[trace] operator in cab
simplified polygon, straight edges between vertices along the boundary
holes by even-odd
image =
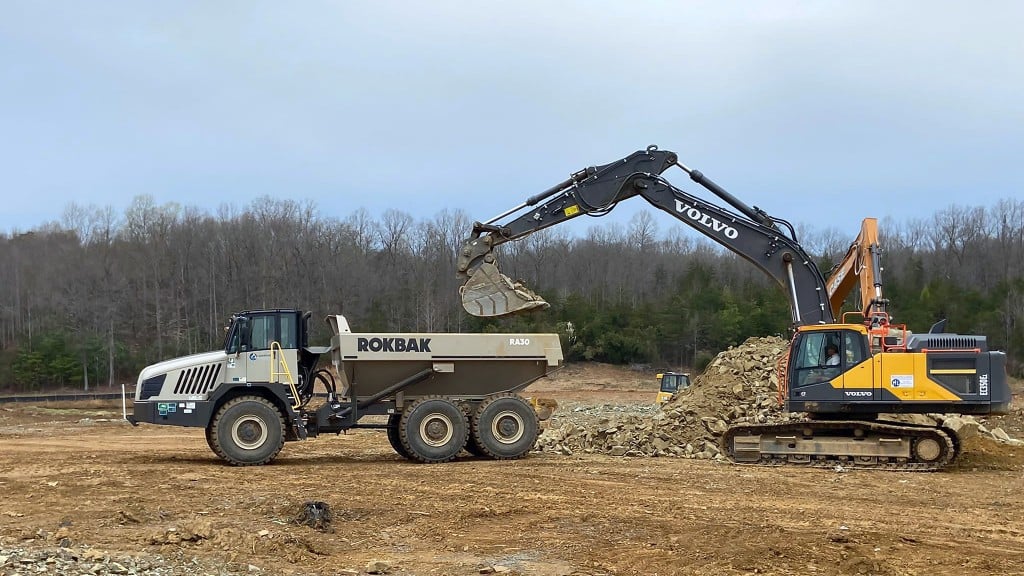
[[[840,358],[838,352],[838,347],[834,344],[828,344],[826,347],[826,352],[827,358],[824,366],[840,366]]]

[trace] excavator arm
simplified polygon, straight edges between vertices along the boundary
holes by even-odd
[[[881,272],[881,250],[878,238],[877,220],[873,218],[865,218],[862,223],[861,231],[849,248],[842,261],[832,268],[827,279],[827,288],[830,305],[834,314],[839,315],[842,304],[855,286],[859,283],[861,304],[860,310],[866,319],[884,316],[887,310],[888,300],[883,298]]]
[[[458,274],[467,280],[461,290],[464,308],[473,316],[496,317],[548,306],[543,299],[521,284],[513,282],[499,272],[493,250],[497,246],[582,215],[600,216],[610,211],[622,200],[639,196],[755,265],[773,279],[788,295],[794,325],[832,323],[834,319],[826,294],[824,277],[797,241],[793,228],[788,222],[770,216],[762,210],[746,205],[700,173],[679,163],[675,153],[651,146],[610,164],[587,168],[573,174],[566,180],[484,223],[476,222],[470,237],[464,241],[457,263]],[[670,184],[660,174],[674,166],[681,168],[696,182],[732,206],[735,211],[705,201]],[[522,211],[520,215],[506,222],[501,221]]]

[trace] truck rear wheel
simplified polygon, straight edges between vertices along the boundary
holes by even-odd
[[[539,432],[539,421],[536,413],[529,403],[516,394],[501,394],[487,398],[481,403],[472,420],[472,435],[476,443],[486,455],[494,459],[516,459],[525,456],[535,445]]]
[[[472,455],[478,457],[482,457],[486,455],[478,444],[471,430],[466,443],[465,450]],[[473,414],[479,404],[467,403],[469,402],[460,404],[460,407],[466,417],[467,422],[471,422]]]
[[[284,445],[284,421],[280,411],[267,399],[257,396],[241,396],[228,401],[217,411],[207,431],[208,441],[216,454],[232,465],[241,466],[264,465],[274,460]]]
[[[387,435],[390,444],[396,453],[407,459],[411,459],[411,456],[402,444],[400,437],[400,432],[399,428],[401,419],[401,414],[390,414],[387,425]]]
[[[399,430],[401,443],[412,459],[427,463],[438,463],[452,460],[465,447],[468,435],[468,425],[466,416],[459,407],[449,400],[439,397],[427,397],[411,403],[401,416]]]

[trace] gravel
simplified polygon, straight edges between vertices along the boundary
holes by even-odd
[[[228,576],[260,574],[262,570],[255,566],[247,566],[241,571],[226,568],[182,554],[169,557],[153,554],[130,555],[110,553],[88,548],[60,548],[0,545],[0,576],[25,576],[45,574],[93,576],[121,575],[134,576]]]

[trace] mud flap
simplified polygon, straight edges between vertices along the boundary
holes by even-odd
[[[483,262],[470,277],[466,284],[460,290],[464,309],[471,315],[479,317],[499,317],[537,309],[546,309],[550,305],[538,295],[520,283],[511,281],[508,277],[500,273],[494,263]]]

